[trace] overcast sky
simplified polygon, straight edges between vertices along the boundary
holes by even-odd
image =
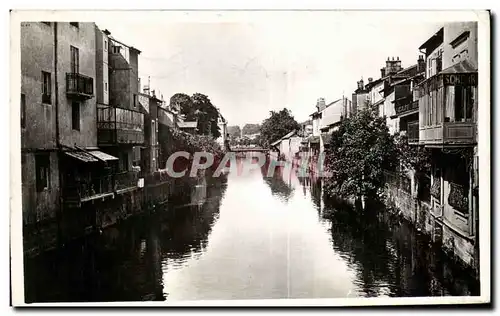
[[[101,29],[108,29],[113,37],[142,51],[139,61],[139,75],[143,84],[150,75],[151,87],[162,94],[166,100],[179,91],[190,95],[196,92],[208,95],[214,105],[220,108],[230,125],[243,125],[247,123],[259,123],[269,115],[269,111],[288,107],[299,122],[307,119],[314,110],[317,98],[324,97],[328,103],[342,97],[343,94],[349,98],[356,87],[356,82],[362,77],[366,83],[368,77],[378,78],[388,56],[399,57],[404,68],[415,64],[419,55],[418,47],[439,28],[439,23],[425,22],[418,18],[395,21],[391,19],[375,19],[357,15],[350,18],[340,18],[333,12],[314,13],[302,12],[302,18],[292,20],[277,18],[237,22],[181,23],[163,22],[157,18],[147,23],[143,20],[125,19],[119,23],[101,19],[95,21]]]

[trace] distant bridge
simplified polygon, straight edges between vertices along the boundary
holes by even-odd
[[[235,152],[268,152],[269,150],[270,149],[259,147],[250,147],[246,146],[244,147],[232,147],[230,151]]]

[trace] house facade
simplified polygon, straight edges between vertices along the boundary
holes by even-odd
[[[425,80],[418,85],[417,94],[419,109],[419,144],[431,149],[434,155],[431,178],[431,209],[428,220],[431,234],[436,241],[466,264],[472,266],[478,267],[477,234],[478,220],[478,193],[477,118],[478,101],[477,92],[478,86],[477,69],[477,22],[460,23],[446,23],[440,30],[420,46],[420,50],[425,52],[427,68]]]

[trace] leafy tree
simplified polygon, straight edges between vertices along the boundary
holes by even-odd
[[[175,93],[170,99],[170,106],[171,108],[179,110],[181,115],[185,117],[192,118],[190,119],[194,118],[194,112],[193,103],[191,98],[189,95],[182,93]]]
[[[205,95],[199,93],[195,93],[192,97],[194,107],[196,116],[198,120],[198,130],[200,134],[205,135],[211,135],[217,138],[221,136],[220,131],[218,124],[218,112],[216,108],[212,104],[209,98]]]
[[[241,135],[241,131],[240,127],[236,125],[237,126],[228,126],[227,128],[227,132],[230,136],[231,137],[240,137]]]
[[[425,174],[430,173],[432,160],[432,154],[430,149],[420,146],[413,146],[408,144],[408,138],[404,135],[399,134],[395,136],[395,141],[399,155],[400,160],[402,166],[406,169],[410,169],[415,171],[417,178]]]
[[[389,134],[385,119],[378,116],[372,109],[368,108],[360,111],[353,117],[343,120],[338,130],[333,132],[329,147],[326,151],[325,164],[326,170],[332,173],[332,177],[327,179],[325,186],[325,193],[330,196],[337,195],[343,197],[352,197],[359,200],[364,197],[369,198],[378,198],[384,183],[384,170],[395,170],[398,163],[398,153],[393,136]]]
[[[195,93],[191,98],[189,95],[181,93],[176,93],[171,97],[170,102],[171,107],[175,107],[179,109],[180,113],[186,121],[198,121],[198,133],[204,135],[211,135],[216,138],[221,137],[220,129],[218,125],[218,120],[219,112],[211,102],[208,96],[199,93]]]
[[[285,108],[278,112],[272,111],[270,113],[270,117],[264,120],[261,126],[261,141],[264,146],[266,146],[282,137],[288,133],[294,130],[298,130],[300,127],[298,123],[294,118],[291,113],[292,112]]]
[[[242,133],[244,135],[248,135],[255,134],[260,132],[260,124],[246,124],[243,126]]]

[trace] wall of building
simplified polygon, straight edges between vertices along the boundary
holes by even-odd
[[[96,77],[95,81],[96,89],[96,101],[98,104],[102,104],[109,105],[109,78],[108,57],[109,41],[109,37],[105,34],[95,25],[96,41]]]
[[[44,152],[49,154],[50,158],[49,177],[49,188],[45,189],[41,192],[37,192],[36,185],[36,168],[35,159],[37,153],[32,152],[22,153],[22,170],[21,174],[22,190],[22,198],[23,224],[31,224],[52,219],[56,217],[56,211],[59,207],[59,177],[58,154],[55,150],[50,152]]]
[[[134,104],[131,87],[131,68],[130,66],[121,54],[111,52],[109,55],[109,64],[110,68],[109,73],[109,87],[110,91],[109,96],[109,101],[111,105],[126,108],[133,108]]]
[[[58,71],[59,120],[60,140],[62,144],[68,146],[93,147],[97,147],[96,104],[96,97],[84,100],[74,100],[66,95],[66,74],[71,72],[71,66],[70,47],[73,46],[79,49],[79,73],[94,79],[94,90],[95,92],[96,74],[96,63],[95,54],[96,50],[95,23],[79,23],[79,27],[75,27],[66,22],[60,22],[57,27],[58,37],[57,51]],[[78,101],[80,104],[80,130],[72,130],[72,101]]]
[[[450,23],[446,23],[444,27],[443,36],[443,69],[447,68],[466,59],[473,65],[477,67],[478,52],[477,39],[477,22],[454,22]],[[468,31],[469,35],[465,41],[453,48],[450,43],[466,31]]]
[[[373,86],[369,91],[368,96],[368,98],[370,102],[370,104],[375,104],[383,100],[384,96],[383,90],[384,88],[384,81],[381,81]]]
[[[315,136],[320,136],[321,133],[320,128],[320,124],[321,120],[319,116],[315,116],[312,120],[312,135]]]
[[[379,106],[384,106],[383,107],[381,113],[380,111],[380,107],[379,108],[379,115],[387,117],[386,118],[386,122],[389,129],[389,133],[393,135],[397,132],[399,131],[399,117],[394,118],[390,118],[396,114],[394,106],[395,93],[394,90],[391,93],[386,96],[384,102]]]
[[[39,148],[52,149],[56,148],[55,113],[55,93],[54,22],[49,25],[39,22],[23,22],[21,25],[21,94],[25,94],[26,114],[26,121],[25,128],[21,128],[21,150]],[[51,85],[52,97],[51,104],[42,103],[42,86],[43,82],[42,71],[51,72]]]
[[[437,65],[437,58],[443,55],[443,44],[441,44],[427,56],[426,61],[427,70],[426,71],[426,78],[430,78],[432,76],[436,75],[438,72]],[[445,69],[444,64],[442,64],[442,69]]]

